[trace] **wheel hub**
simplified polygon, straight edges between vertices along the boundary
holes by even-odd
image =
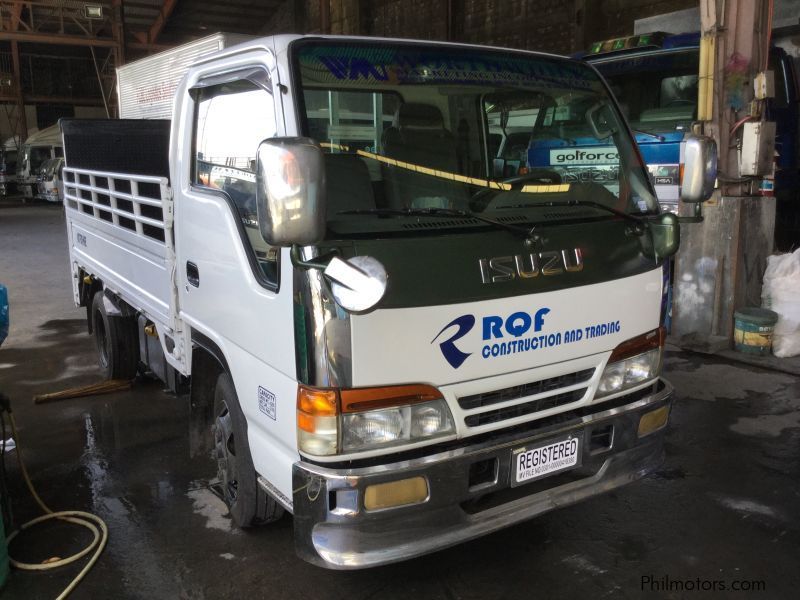
[[[102,367],[107,368],[109,363],[108,338],[108,334],[106,330],[104,322],[101,315],[97,313],[94,320],[95,338],[99,357],[99,361]]]
[[[223,401],[223,405],[217,414],[214,427],[215,456],[217,461],[218,475],[226,499],[230,504],[236,500],[238,491],[238,478],[232,418],[227,406]]]

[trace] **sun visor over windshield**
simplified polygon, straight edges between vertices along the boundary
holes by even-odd
[[[524,88],[527,82],[539,89],[544,86],[569,87],[576,89],[598,89],[601,85],[595,74],[583,64],[557,58],[539,57],[532,62],[529,55],[487,50],[476,51],[443,46],[432,52],[429,45],[423,46],[411,43],[392,46],[340,43],[321,44],[317,40],[313,45],[303,45],[298,54],[301,74],[306,84],[314,84],[362,85],[366,82],[383,82],[389,85],[441,84],[508,85]]]

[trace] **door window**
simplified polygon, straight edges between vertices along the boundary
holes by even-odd
[[[257,276],[272,286],[277,284],[278,269],[277,260],[278,252],[264,241],[259,231],[256,207],[256,153],[260,142],[276,135],[273,97],[264,82],[240,80],[195,89],[197,104],[194,143],[194,165],[192,177],[194,184],[223,192],[243,226],[245,247],[251,250]]]

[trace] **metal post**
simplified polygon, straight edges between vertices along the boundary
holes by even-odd
[[[109,110],[108,101],[107,103],[102,77],[97,62],[96,55],[94,47],[90,47],[93,62],[98,82],[98,85],[100,89],[106,114],[106,118],[111,118]]]
[[[112,30],[113,38],[116,43],[116,68],[122,65],[126,62],[125,49],[124,10],[123,0],[113,0],[112,6],[113,10],[112,21]]]
[[[21,75],[18,45],[17,41],[12,41],[11,44],[15,95],[18,115],[18,132],[20,136],[21,144],[28,138],[27,120],[25,110],[23,93],[21,79]]]
[[[773,249],[775,214],[775,198],[753,196],[749,186],[741,185],[738,175],[738,152],[735,136],[731,133],[732,124],[749,114],[753,92],[753,78],[763,67],[768,36],[767,0],[699,0],[702,32],[706,39],[701,53],[706,60],[700,70],[699,118],[704,119],[701,125],[702,133],[716,138],[719,154],[720,188],[703,208],[705,219],[702,223],[682,225],[682,246],[676,261],[672,333],[682,345],[712,350],[729,346],[732,335],[734,311],[747,305],[760,306],[760,291],[766,259]],[[682,214],[689,214],[692,207],[684,204]]]

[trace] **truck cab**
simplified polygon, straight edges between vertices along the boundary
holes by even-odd
[[[34,198],[37,193],[37,182],[42,164],[48,159],[63,157],[63,149],[60,130],[58,125],[53,125],[30,134],[23,144],[17,164],[17,186],[26,198]]]
[[[66,151],[64,191],[76,304],[86,306],[103,366],[111,377],[129,377],[146,368],[177,389],[189,386],[197,440],[207,439],[217,462],[217,487],[241,527],[273,520],[284,510],[293,513],[297,554],[330,569],[364,568],[428,553],[618,487],[655,469],[662,457],[672,387],[661,378],[667,260],[679,247],[676,217],[662,213],[633,139],[599,75],[580,61],[534,53],[446,43],[287,35],[249,41],[197,59],[176,88],[171,121],[62,121]],[[614,182],[566,178],[552,167],[508,174],[495,160],[522,119],[543,122],[549,110],[576,103],[589,107],[580,137],[599,136],[617,168]],[[709,194],[705,158],[689,168],[697,202]]]
[[[57,203],[62,201],[63,187],[62,172],[64,159],[60,157],[49,159],[43,162],[39,170],[39,174],[37,178],[37,191],[36,198],[47,201]]]
[[[8,195],[16,191],[16,179],[17,161],[20,144],[19,136],[12,136],[5,141],[0,148],[0,196]]]

